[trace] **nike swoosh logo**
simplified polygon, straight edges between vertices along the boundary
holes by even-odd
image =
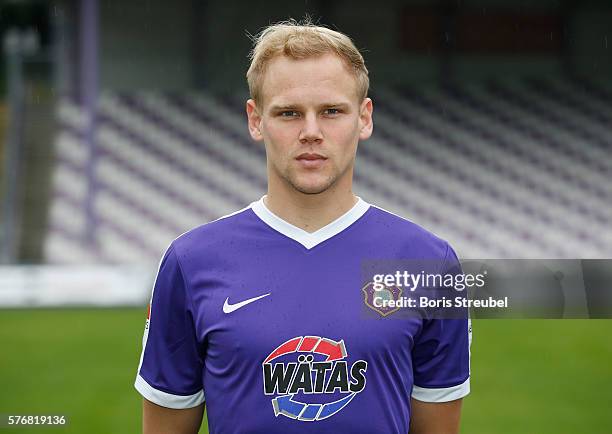
[[[263,295],[248,299],[235,304],[230,304],[229,301],[229,296],[225,301],[223,307],[223,311],[226,315],[227,314],[231,313],[251,303],[258,300],[270,295],[270,293],[268,293]]]

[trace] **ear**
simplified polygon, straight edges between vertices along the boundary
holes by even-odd
[[[371,98],[365,98],[361,104],[360,109],[359,121],[360,125],[360,131],[359,136],[360,140],[367,140],[372,135],[373,129],[373,103]]]
[[[261,127],[261,117],[255,102],[252,98],[246,101],[246,110],[248,121],[248,126],[249,132],[254,141],[259,141],[263,140],[263,136],[260,129]]]

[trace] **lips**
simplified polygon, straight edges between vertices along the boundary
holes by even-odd
[[[313,153],[302,153],[304,154],[300,154],[297,158],[299,160],[306,160],[310,161],[317,160],[324,160],[327,158],[319,154]]]
[[[296,159],[303,167],[312,169],[320,167],[327,159],[327,157],[321,155],[316,153],[301,153]]]

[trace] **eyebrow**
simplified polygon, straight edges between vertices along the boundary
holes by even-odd
[[[282,105],[274,105],[270,107],[270,111],[293,110],[300,108],[300,106],[298,105],[288,104],[284,104]],[[346,108],[350,105],[349,104],[344,102],[338,102],[332,103],[334,102],[330,103],[327,103],[321,104],[320,103],[319,108],[323,108],[338,107]]]

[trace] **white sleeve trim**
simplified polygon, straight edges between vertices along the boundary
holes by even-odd
[[[134,385],[137,391],[146,399],[158,405],[169,408],[176,409],[185,409],[195,407],[205,402],[203,390],[200,391],[192,395],[176,395],[167,393],[154,388],[150,385],[138,374]]]
[[[470,379],[469,377],[461,384],[446,388],[428,388],[420,387],[415,385],[413,386],[412,397],[417,400],[425,402],[446,402],[462,398],[470,393]]]

